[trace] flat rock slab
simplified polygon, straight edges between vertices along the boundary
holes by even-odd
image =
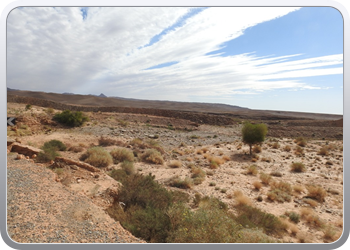
[[[42,150],[37,148],[25,145],[19,144],[21,143],[13,142],[12,144],[8,145],[8,150],[9,148],[10,152],[16,152],[20,154],[22,154],[26,156],[32,157],[34,154],[38,155]]]

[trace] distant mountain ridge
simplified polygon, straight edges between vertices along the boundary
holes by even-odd
[[[188,102],[164,101],[162,100],[146,100],[129,98],[117,97],[108,97],[102,93],[99,95],[83,95],[66,92],[61,94],[55,93],[51,93],[35,91],[14,90],[7,88],[12,94],[21,96],[32,97],[41,99],[50,100],[62,103],[83,106],[113,106],[124,107],[147,108],[178,110],[187,111],[210,112],[216,113],[240,111],[250,109],[224,104]]]
[[[62,94],[33,91],[24,91],[7,88],[7,95],[13,97],[17,96],[22,97],[27,97],[51,101],[58,103],[76,106],[95,107],[105,107],[128,108],[152,109],[193,112],[197,112],[218,115],[226,115],[238,117],[246,117],[243,119],[248,119],[252,118],[262,120],[274,118],[280,120],[293,118],[294,119],[309,119],[332,120],[338,120],[344,117],[342,115],[301,112],[285,111],[263,110],[256,110],[227,104],[213,103],[181,102],[172,101],[152,100],[146,100],[117,97],[107,97],[102,93],[99,95],[82,95],[66,92]]]

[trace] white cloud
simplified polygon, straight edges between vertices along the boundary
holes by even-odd
[[[243,8],[209,8],[185,20],[182,26],[178,26],[161,36],[159,41],[147,47],[152,38],[178,22],[184,15],[189,13],[192,8],[150,8],[89,8],[87,17],[84,21],[80,8],[49,8],[36,7],[16,9],[10,13],[7,24],[8,72],[8,86],[15,88],[61,92],[96,93],[102,92],[109,96],[121,96],[137,98],[180,100],[189,100],[190,96],[217,97],[228,98],[233,95],[253,95],[267,90],[284,88],[293,89],[319,89],[319,86],[310,86],[299,81],[298,78],[342,73],[342,55],[334,55],[298,60],[298,55],[288,55],[281,57],[268,57],[260,58],[250,54],[223,57],[219,55],[205,55],[208,53],[220,49],[223,43],[242,35],[245,29],[266,21],[280,17],[298,9],[285,7]],[[174,61],[179,63],[167,67],[145,70],[153,66]]]

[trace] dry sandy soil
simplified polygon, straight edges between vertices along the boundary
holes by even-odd
[[[188,189],[181,189],[193,197],[197,193],[218,198],[227,204],[232,211],[237,203],[234,193],[240,190],[252,205],[276,216],[282,216],[288,211],[301,214],[303,208],[309,207],[314,215],[328,227],[322,229],[309,223],[307,218],[301,218],[300,222],[294,225],[294,232],[286,233],[281,240],[285,242],[308,242],[319,243],[335,241],[342,234],[343,216],[343,140],[333,138],[342,137],[342,127],[309,127],[306,122],[285,127],[279,122],[270,124],[268,137],[261,146],[261,152],[249,156],[249,147],[241,143],[241,122],[229,126],[193,125],[190,121],[178,119],[132,114],[100,113],[87,113],[90,119],[82,128],[68,128],[51,121],[52,114],[47,114],[45,108],[35,106],[26,111],[24,104],[8,103],[8,116],[17,116],[19,121],[15,128],[8,126],[8,136],[19,140],[22,144],[40,148],[44,143],[56,138],[69,146],[81,146],[84,151],[76,153],[70,151],[60,152],[63,157],[78,160],[81,155],[90,146],[97,145],[101,136],[119,141],[121,145],[132,149],[130,143],[133,139],[154,140],[164,148],[164,164],[160,165],[136,162],[135,166],[138,172],[145,174],[153,173],[158,181],[170,189],[176,189],[167,185],[167,181],[176,175],[182,178],[191,177],[191,166],[199,167],[206,172],[205,181]],[[110,165],[107,169],[103,169],[97,178],[86,170],[66,168],[64,174],[56,173],[56,182],[75,194],[89,198],[93,204],[105,210],[110,203],[103,192],[113,185],[117,186],[116,182],[105,174],[108,170],[119,167],[119,165]],[[289,183],[294,189],[289,202],[272,201],[267,197],[273,186],[272,181]],[[322,187],[326,192],[324,202],[307,199],[308,193],[307,188],[313,185]],[[307,143],[302,147],[303,152],[298,154],[296,150],[298,146],[295,141],[296,136],[305,136]],[[291,171],[291,165],[298,161],[305,165],[307,171],[299,173]],[[262,183],[261,174],[267,173],[272,179],[269,184]],[[219,163],[218,169],[211,167],[208,159],[213,159],[214,156]],[[284,137],[282,131],[288,131],[290,136],[291,128],[295,128],[293,136]],[[327,147],[328,155],[319,155],[321,147]],[[176,160],[181,164],[177,168],[171,167],[169,163]],[[251,174],[247,169],[254,164],[257,171]],[[261,182],[261,188],[255,189],[254,182]],[[35,164],[45,169],[49,164]],[[16,165],[16,160],[8,164],[8,171],[12,164]],[[104,147],[109,151],[118,146]],[[259,196],[263,199],[258,201]],[[312,135],[317,130],[317,134]]]

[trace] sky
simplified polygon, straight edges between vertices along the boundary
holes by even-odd
[[[96,7],[92,8],[66,7],[24,7],[14,9],[7,18],[7,87],[15,89],[61,93],[91,94],[153,100],[164,100],[194,102],[221,103],[262,110],[276,110],[339,114],[343,114],[343,20],[340,12],[330,7],[214,7],[196,8],[174,7]]]

